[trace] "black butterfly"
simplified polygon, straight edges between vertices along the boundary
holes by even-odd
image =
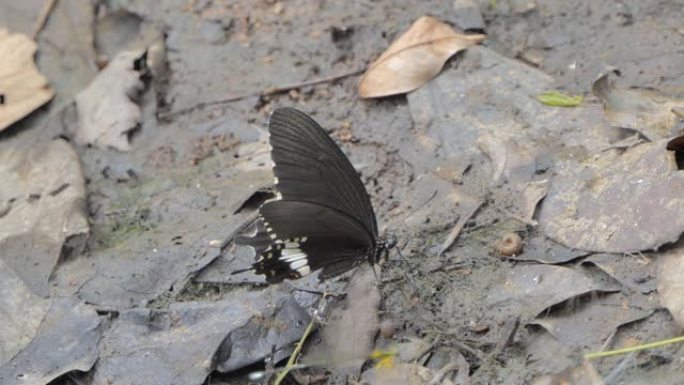
[[[250,268],[233,272],[233,274],[253,270],[258,274],[264,274],[269,283],[279,282],[287,278],[296,279],[321,269],[321,279],[345,272],[364,260],[374,264],[396,244],[396,238],[379,239],[375,215],[368,195],[356,171],[344,153],[318,124],[304,113],[292,108],[279,108],[272,113],[269,123],[271,154],[275,179],[276,197],[265,202],[259,209],[259,217],[252,234],[237,236],[235,244],[252,246],[259,258]]]

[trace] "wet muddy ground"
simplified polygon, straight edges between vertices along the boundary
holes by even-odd
[[[684,320],[681,300],[683,214],[682,181],[673,152],[665,151],[667,140],[680,134],[684,88],[684,33],[678,1],[428,1],[165,1],[57,1],[37,36],[36,64],[56,93],[49,103],[0,133],[0,169],[7,181],[0,190],[0,319],[10,325],[0,336],[0,384],[247,384],[249,373],[283,365],[315,314],[319,330],[307,339],[300,362],[317,364],[287,377],[287,383],[429,383],[443,370],[443,384],[604,384],[683,383],[684,357],[681,343],[585,361],[584,355],[677,337]],[[322,284],[313,277],[268,286],[260,275],[229,273],[249,265],[254,256],[231,242],[255,218],[258,205],[273,193],[266,129],[271,111],[286,105],[310,114],[346,152],[369,192],[382,233],[397,234],[398,248],[374,275],[367,266]],[[364,69],[416,20],[428,14],[464,31],[487,34],[483,43],[454,55],[437,77],[413,92],[376,99],[360,99],[357,86]],[[0,3],[0,25],[13,33],[33,34],[44,2]],[[576,108],[541,104],[536,96],[554,90],[585,97]],[[370,357],[377,351],[391,351],[394,362],[384,375]],[[404,382],[403,369],[428,369],[423,379]],[[111,74],[88,94],[81,93],[109,68]],[[116,65],[119,52],[130,54],[120,68]],[[322,306],[321,292],[333,293]]]

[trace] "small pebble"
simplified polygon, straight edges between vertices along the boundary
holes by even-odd
[[[379,328],[380,330],[380,335],[385,338],[390,338],[394,335],[396,331],[396,327],[393,321],[389,320],[383,320],[380,324]]]

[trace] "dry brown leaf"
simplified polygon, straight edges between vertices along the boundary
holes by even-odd
[[[618,127],[622,129],[631,129],[637,131],[650,141],[654,141],[670,137],[670,131],[681,119],[681,111],[684,106],[684,99],[672,98],[653,90],[641,89],[629,89],[619,86],[612,75],[620,75],[620,70],[612,69],[601,74],[593,84],[592,90],[601,100],[603,104],[607,121],[614,127]]]
[[[359,82],[359,95],[364,98],[374,98],[409,92],[422,86],[438,74],[447,60],[456,53],[484,40],[485,35],[467,35],[458,33],[450,26],[433,17],[425,16],[415,21],[407,31],[403,34],[374,62],[370,66]]]
[[[55,93],[49,86],[46,79],[38,70],[34,62],[34,55],[36,51],[36,43],[24,34],[10,34],[7,29],[0,28],[0,131],[10,126],[50,100]]]

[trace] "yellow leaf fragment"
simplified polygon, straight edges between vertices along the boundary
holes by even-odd
[[[557,91],[550,91],[541,94],[537,97],[539,101],[543,104],[550,106],[559,107],[574,107],[580,105],[583,99],[581,95],[574,96],[570,96]]]

